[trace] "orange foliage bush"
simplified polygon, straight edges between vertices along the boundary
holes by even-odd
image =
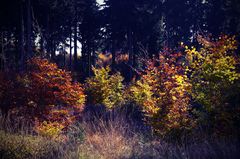
[[[33,102],[41,104],[44,106],[49,108],[54,107],[61,107],[61,109],[54,109],[50,111],[51,117],[56,118],[59,122],[59,114],[71,114],[74,112],[82,112],[83,106],[85,100],[85,96],[83,93],[83,89],[79,83],[72,83],[72,79],[70,73],[67,72],[58,68],[56,64],[49,63],[47,60],[43,60],[38,58],[34,58],[29,62],[29,66],[30,70],[27,75],[30,79],[31,83],[31,88],[34,93],[34,89],[36,93],[31,95],[34,95]]]
[[[170,132],[174,132],[191,127],[193,123],[189,115],[190,97],[191,84],[185,72],[186,66],[184,65],[182,53],[171,53],[167,51],[160,54],[159,57],[148,61],[146,69],[140,81],[137,81],[135,85],[131,89],[133,96],[134,100],[140,105],[141,105],[146,116],[146,120],[154,129],[158,133],[164,135]]]
[[[21,75],[17,75],[15,79],[11,83],[8,88],[4,87],[4,83],[2,81],[0,87],[5,89],[5,99],[1,98],[1,103],[5,102],[7,107],[11,108],[11,115],[19,116],[30,119],[31,121],[40,122],[40,123],[46,121],[50,123],[54,123],[57,122],[65,127],[72,123],[79,114],[83,109],[84,104],[85,100],[85,96],[83,92],[83,89],[79,83],[72,83],[72,79],[70,73],[60,69],[58,69],[57,65],[52,63],[45,59],[33,58],[28,63],[28,69],[25,73]]]

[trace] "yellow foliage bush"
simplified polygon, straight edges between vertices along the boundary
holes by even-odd
[[[86,91],[88,95],[88,102],[92,104],[102,104],[106,106],[107,108],[111,109],[116,106],[124,102],[123,91],[124,91],[123,78],[120,74],[119,72],[112,75],[110,75],[110,71],[111,71],[109,66],[105,67],[97,68],[93,68],[94,76],[90,78],[87,79],[86,84]]]
[[[193,47],[185,47],[188,61],[189,65],[189,72],[191,75],[192,91],[192,95],[194,99],[197,103],[201,104],[208,114],[208,118],[204,118],[206,122],[211,124],[210,127],[218,129],[218,131],[234,131],[229,129],[232,125],[233,121],[239,121],[239,110],[235,109],[238,108],[229,103],[239,100],[240,84],[239,80],[240,78],[240,74],[237,70],[237,64],[239,64],[239,60],[235,53],[237,47],[237,43],[234,37],[225,36],[220,36],[217,40],[211,41],[204,39],[200,36],[199,43],[203,46],[198,50]]]

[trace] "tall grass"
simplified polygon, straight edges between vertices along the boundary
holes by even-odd
[[[192,134],[187,134],[176,141],[173,141],[169,138],[160,138],[154,135],[148,127],[139,125],[139,121],[135,121],[131,120],[132,114],[137,112],[133,111],[124,111],[114,111],[108,112],[93,113],[97,116],[87,114],[87,121],[83,120],[81,127],[84,133],[83,142],[78,147],[78,153],[80,158],[101,158],[105,159],[132,158],[137,158],[176,159],[206,159],[210,158],[215,159],[232,159],[240,157],[240,148],[239,141],[235,138],[225,138],[220,139],[209,136],[201,132],[195,132]],[[88,119],[90,115],[91,120]]]
[[[51,139],[39,136],[32,131],[30,125],[12,123],[5,118],[1,117],[0,120],[0,158],[33,158],[80,159],[137,159],[141,158],[146,159],[211,159],[236,159],[240,157],[240,146],[238,138],[229,138],[221,139],[210,137],[202,133],[194,136],[192,134],[184,136],[176,142],[157,137],[152,134],[150,129],[146,126],[141,126],[140,122],[131,120],[132,114],[127,111],[118,111],[101,111],[92,113],[92,111],[86,112],[82,120],[70,127],[68,131],[65,135],[68,140],[62,142],[51,140]]]

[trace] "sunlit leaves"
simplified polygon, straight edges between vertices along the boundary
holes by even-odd
[[[58,122],[49,122],[45,121],[40,123],[36,122],[35,131],[39,134],[45,137],[51,138],[56,140],[61,139],[61,135],[62,131],[63,130],[65,126]]]
[[[240,89],[239,84],[240,74],[237,70],[237,65],[239,62],[239,60],[235,53],[237,47],[237,43],[235,37],[231,37],[224,35],[213,41],[207,40],[202,37],[198,38],[198,40],[202,46],[199,51],[193,47],[192,48],[186,47],[187,58],[190,66],[190,70],[188,71],[191,75],[191,79],[193,86],[192,95],[196,102],[200,103],[209,114],[209,116],[211,119],[211,123],[215,128],[220,123],[229,123],[227,124],[230,128],[230,124],[234,117],[238,112],[233,110],[229,105],[230,100],[234,100],[231,98],[238,98]],[[224,120],[220,119],[221,115],[225,116]],[[219,128],[224,130],[224,127]]]
[[[143,109],[143,111],[146,117],[146,122],[150,124],[156,132],[162,135],[178,130],[186,129],[191,127],[193,123],[189,116],[190,97],[189,93],[191,89],[191,85],[189,80],[185,73],[185,66],[180,62],[183,57],[182,53],[173,53],[169,50],[165,50],[167,51],[161,53],[158,58],[156,58],[147,62],[147,67],[140,81],[137,81],[136,84],[131,87],[131,91],[134,99]]]
[[[123,81],[123,77],[118,73],[111,75],[110,74],[110,68],[108,65],[107,67],[95,68],[93,68],[94,76],[86,80],[86,90],[88,94],[89,103],[94,104],[102,104],[106,106],[106,107],[110,109],[120,104],[124,101],[123,92],[124,86],[122,82]]]
[[[50,63],[48,60],[39,58],[32,58],[28,63],[28,71],[23,74],[19,74],[12,81],[8,88],[5,87],[6,91],[7,98],[0,100],[6,104],[11,110],[11,116],[22,117],[29,119],[32,122],[36,122],[40,123],[35,125],[39,133],[41,129],[44,129],[51,125],[43,124],[44,123],[53,123],[58,124],[66,128],[70,124],[74,122],[76,118],[78,118],[84,107],[85,97],[82,86],[78,83],[73,83],[70,73],[65,71],[58,68],[56,64]]]

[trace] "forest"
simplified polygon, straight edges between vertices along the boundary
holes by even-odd
[[[5,159],[134,159],[236,159],[240,158],[240,17],[240,0],[235,0],[0,0],[0,158]]]

